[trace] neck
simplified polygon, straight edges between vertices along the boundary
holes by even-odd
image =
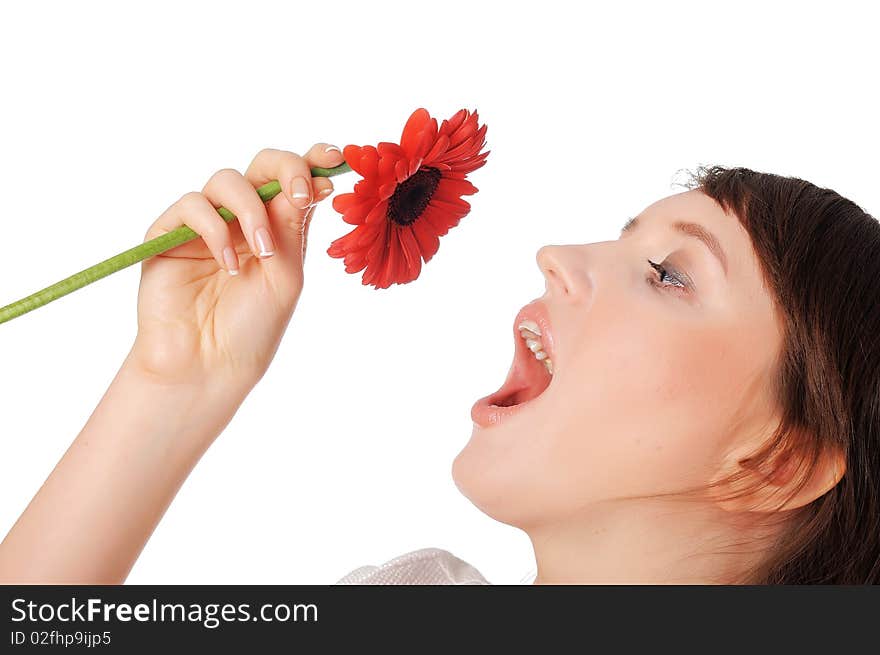
[[[561,520],[526,529],[533,544],[538,571],[534,584],[733,584],[763,556],[763,547],[756,547],[754,536],[749,536],[728,512],[690,502],[654,499],[630,501],[611,501],[597,505]]]

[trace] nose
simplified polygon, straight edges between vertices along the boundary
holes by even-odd
[[[565,300],[578,300],[583,299],[589,287],[589,274],[583,265],[584,255],[579,250],[579,246],[569,245],[548,245],[540,248],[536,255],[537,264],[545,277],[547,290]]]

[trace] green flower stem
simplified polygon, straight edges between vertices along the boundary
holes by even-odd
[[[10,304],[0,308],[0,324],[33,310],[102,278],[129,266],[192,240],[200,235],[185,224],[173,230],[96,264],[37,292]],[[310,169],[312,177],[330,177],[353,170],[344,162],[333,168],[314,167]],[[279,181],[273,180],[255,189],[263,201],[268,202],[282,190]],[[236,216],[225,207],[220,207],[216,210],[227,223],[236,220]]]

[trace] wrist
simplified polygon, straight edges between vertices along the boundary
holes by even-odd
[[[256,382],[256,376],[242,372],[233,379],[197,364],[170,361],[167,354],[154,354],[155,348],[143,348],[136,339],[122,365],[130,375],[159,388],[170,389],[177,389],[184,393],[200,394],[209,398],[221,398],[240,403],[252,389]]]
[[[121,366],[105,398],[120,404],[121,410],[145,425],[145,429],[138,433],[167,440],[168,449],[198,458],[213,442],[233,417],[249,391],[243,384],[239,389],[223,382],[197,377],[182,381],[170,381],[142,366],[137,358],[130,353]]]

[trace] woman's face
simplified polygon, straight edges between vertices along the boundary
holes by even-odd
[[[531,307],[544,310],[541,340],[553,363],[553,377],[530,353],[513,325],[516,373],[505,389],[475,404],[473,436],[452,463],[454,482],[473,503],[495,519],[524,528],[564,519],[601,501],[678,490],[715,480],[728,452],[765,430],[775,416],[767,384],[783,339],[775,305],[763,284],[748,234],[737,219],[700,191],[693,190],[666,197],[644,209],[636,225],[615,240],[582,245],[544,246],[536,257],[546,281],[546,293],[525,311],[525,317],[540,317]],[[676,223],[694,223],[716,239],[719,259],[691,228],[677,229]],[[549,379],[549,387],[527,402],[500,411],[491,404],[516,403],[539,392]],[[654,269],[648,260],[665,268],[665,273]],[[530,390],[509,394],[526,385]]]

